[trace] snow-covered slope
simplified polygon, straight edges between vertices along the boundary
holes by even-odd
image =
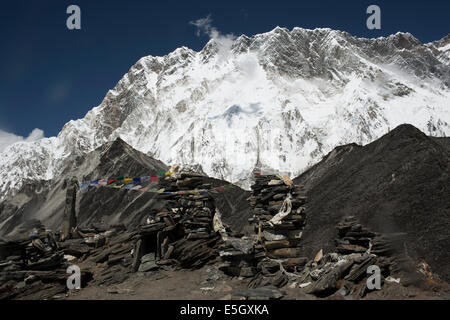
[[[347,33],[328,29],[309,30],[298,28],[291,30],[277,28],[269,32],[250,37],[242,36],[234,41],[231,48],[217,40],[210,40],[200,53],[183,47],[163,57],[148,56],[140,59],[107,95],[101,105],[88,112],[85,118],[67,123],[58,136],[31,143],[20,142],[9,147],[0,155],[0,200],[11,194],[27,180],[47,180],[63,173],[66,166],[76,166],[76,158],[119,136],[135,148],[166,163],[200,164],[207,175],[231,181],[247,178],[256,165],[297,175],[319,160],[336,146],[353,142],[366,145],[401,123],[410,123],[432,136],[450,136],[450,58],[448,52],[448,37],[430,44],[422,44],[409,33],[398,33],[387,38],[367,39],[353,37]]]
[[[442,61],[444,64],[447,63],[447,65],[450,58],[450,34],[438,41],[433,42],[426,45],[432,50],[433,50],[435,55],[437,55],[438,59]]]

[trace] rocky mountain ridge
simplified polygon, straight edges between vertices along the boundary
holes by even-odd
[[[0,201],[10,198],[28,181],[50,180],[64,175],[66,168],[76,166],[79,158],[119,137],[136,149],[169,165],[173,163],[199,165],[209,176],[234,182],[242,179],[241,186],[248,188],[250,184],[249,178],[255,165],[288,173],[294,177],[317,162],[336,146],[354,142],[364,145],[374,140],[400,124],[409,123],[432,136],[449,136],[450,66],[448,52],[448,37],[429,44],[422,44],[409,33],[398,33],[388,37],[373,39],[356,38],[345,32],[328,29],[276,28],[269,32],[248,37],[243,35],[233,41],[231,48],[217,40],[210,40],[199,53],[184,46],[163,57],[148,56],[140,59],[106,96],[101,104],[88,112],[83,119],[68,122],[57,136],[30,143],[20,142],[5,149],[0,158]]]

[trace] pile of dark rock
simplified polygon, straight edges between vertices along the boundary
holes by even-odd
[[[134,230],[126,230],[124,225],[107,225],[100,223],[83,228],[78,227],[71,231],[69,237],[63,241],[57,241],[59,234],[44,230],[36,231],[25,239],[0,242],[0,298],[16,298],[47,299],[59,294],[65,294],[68,290],[66,282],[68,277],[67,268],[71,265],[77,265],[81,270],[83,283],[107,286],[123,282],[134,272],[148,273],[160,269],[170,269],[175,267],[188,268],[198,268],[218,256],[218,248],[221,242],[221,236],[213,230],[213,221],[215,210],[214,200],[206,190],[212,187],[204,183],[202,177],[194,173],[181,173],[163,179],[160,183],[165,192],[158,194],[156,200],[164,204],[160,209],[153,209],[147,213],[147,222]]]
[[[134,244],[137,238],[137,232],[128,232],[122,224],[107,226],[91,226],[93,227],[78,230],[79,237],[74,236],[58,244],[65,254],[65,258],[71,263],[79,266],[81,270],[89,270],[92,274],[92,284],[103,285],[107,285],[119,283],[127,279],[132,272],[132,255]]]
[[[52,232],[44,230],[39,230],[35,229],[28,237],[14,241],[4,242],[0,244],[0,257],[3,261],[1,264],[1,268],[6,271],[10,270],[12,271],[17,270],[23,267],[31,270],[34,269],[42,269],[55,267],[61,264],[63,258],[59,252],[56,252],[58,248],[55,237]]]
[[[147,223],[139,228],[134,254],[133,270],[144,272],[155,270],[162,266],[175,265],[185,268],[198,268],[218,255],[217,247],[221,239],[213,229],[213,220],[215,212],[214,200],[207,190],[211,189],[211,185],[203,183],[204,179],[200,174],[181,172],[162,181],[161,185],[168,194],[161,193],[158,198],[166,200],[166,207],[160,210],[154,210],[148,215]]]
[[[255,239],[250,237],[243,237],[239,238],[235,237],[226,237],[220,247],[220,255],[222,262],[219,269],[229,276],[234,276],[247,278],[254,277],[257,272],[256,268],[258,261],[264,257],[264,254],[261,250],[255,243]]]
[[[286,282],[286,277],[280,271],[280,266],[285,269],[294,271],[304,266],[306,259],[301,257],[301,252],[299,247],[303,229],[305,224],[305,208],[306,198],[302,194],[299,186],[294,186],[290,180],[286,176],[282,178],[275,175],[256,175],[254,185],[252,185],[252,195],[249,199],[251,205],[253,209],[254,215],[249,221],[253,223],[258,245],[257,250],[263,253],[258,261],[257,270],[265,276],[261,278],[263,283],[270,281],[279,287]],[[260,281],[256,281],[252,285],[261,284]]]
[[[296,284],[302,288],[306,288],[306,292],[321,297],[325,297],[332,296],[346,299],[361,298],[371,290],[367,285],[367,278],[373,274],[367,272],[370,266],[376,266],[380,271],[380,285],[382,285],[385,279],[395,279],[390,276],[392,271],[390,258],[378,256],[371,251],[373,244],[373,239],[380,235],[370,231],[365,228],[353,217],[347,217],[342,222],[337,225],[336,252],[324,254],[321,249],[314,259],[308,262],[300,273],[296,280]]]
[[[263,290],[286,287],[303,289],[305,293],[321,297],[344,299],[358,299],[363,297],[369,292],[378,288],[370,288],[367,284],[367,280],[371,274],[367,271],[373,266],[379,267],[381,287],[385,280],[398,283],[400,279],[394,277],[397,273],[391,258],[392,250],[391,241],[387,241],[385,236],[368,230],[353,217],[347,217],[337,225],[336,252],[324,254],[323,250],[319,250],[313,260],[301,257],[297,238],[291,239],[287,236],[291,230],[302,231],[297,226],[282,230],[268,228],[269,232],[265,233],[268,221],[277,214],[275,210],[269,215],[273,197],[273,187],[266,187],[273,184],[279,186],[280,182],[275,182],[274,176],[258,178],[258,187],[252,186],[253,190],[258,190],[250,200],[256,211],[254,221],[257,226],[258,234],[253,238],[237,238],[229,237],[222,243],[220,255],[223,261],[220,269],[230,275],[249,278],[248,286],[253,290]],[[286,252],[276,254],[272,252],[277,249],[279,244],[281,249],[285,245]],[[282,220],[282,224],[289,225],[284,222],[295,220],[286,215]],[[304,204],[306,199],[300,196],[300,192],[290,194],[297,194],[300,200],[298,203]],[[250,290],[246,295],[257,294]],[[295,205],[295,209],[302,208],[301,205]],[[274,235],[286,238],[273,238]],[[281,188],[275,190],[280,193]],[[272,190],[271,194],[267,189]]]
[[[254,212],[254,216],[250,220],[254,225],[255,233],[257,234],[258,240],[265,252],[267,257],[274,259],[285,259],[298,257],[300,253],[299,248],[300,239],[305,222],[305,209],[306,197],[303,196],[298,186],[294,186],[287,177],[283,179],[278,176],[272,175],[260,175],[255,177],[255,184],[251,186],[253,192],[249,200]]]
[[[248,285],[252,288],[270,286],[283,287],[289,279],[286,273],[302,269],[308,259],[300,257],[299,243],[305,222],[305,208],[306,198],[302,195],[298,186],[294,186],[287,176],[281,177],[274,175],[257,175],[252,189],[252,194],[249,199],[254,215],[249,220],[254,226],[255,234],[251,237],[236,238],[230,237],[225,240],[221,247],[220,255],[223,262],[220,269],[227,274],[251,279]]]
[[[41,229],[35,229],[26,238],[9,241],[0,241],[0,299],[47,299],[66,291],[66,282],[68,275],[66,272],[69,264],[65,258],[64,251],[59,247],[54,234],[49,230]],[[89,279],[89,273],[81,272],[85,280]]]
[[[355,217],[347,217],[341,222],[337,225],[338,235],[336,242],[336,251],[341,254],[362,253],[366,252],[370,247],[373,239],[377,234],[369,231],[356,221]]]

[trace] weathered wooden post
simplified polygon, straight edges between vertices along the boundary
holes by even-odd
[[[72,177],[68,186],[66,194],[66,201],[64,210],[63,223],[61,233],[61,242],[71,237],[71,233],[77,224],[76,211],[76,197],[78,189],[78,181],[77,177]]]

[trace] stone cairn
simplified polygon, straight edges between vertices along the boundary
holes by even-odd
[[[292,181],[286,176],[282,177],[274,175],[255,175],[255,183],[251,186],[252,194],[248,199],[254,214],[248,221],[254,225],[254,237],[231,238],[227,237],[221,247],[220,255],[224,263],[219,268],[227,274],[242,277],[254,277],[254,281],[249,286],[258,286],[272,284],[278,286],[285,284],[286,278],[281,270],[295,270],[304,266],[308,259],[299,257],[300,253],[299,244],[305,222],[305,208],[306,198],[302,195],[299,187],[293,185]],[[257,276],[261,275],[274,276],[268,280]]]
[[[58,242],[62,235],[39,228],[26,238],[12,241],[0,241],[0,299],[26,298],[35,299],[47,299],[67,292],[66,282],[68,275],[66,269],[73,264],[79,266],[82,271],[82,287],[87,282],[97,285],[112,285],[121,283],[136,271],[151,274],[159,269],[186,268],[198,268],[218,256],[218,246],[221,240],[219,235],[214,231],[213,222],[215,211],[214,201],[209,192],[193,191],[210,189],[211,185],[204,183],[205,179],[199,174],[183,172],[161,180],[159,186],[167,191],[189,191],[182,194],[156,194],[155,199],[160,205],[160,209],[153,209],[149,212],[145,223],[133,230],[127,230],[124,225],[106,225],[94,223],[87,227],[78,227],[71,231],[70,237]]]
[[[66,282],[68,275],[66,271],[70,264],[64,249],[60,245],[57,241],[58,235],[40,226],[33,229],[30,234],[20,239],[10,240],[0,240],[0,299],[11,299],[15,298],[32,299],[47,299],[52,297],[67,290]],[[81,270],[83,284],[90,279],[90,273],[85,270]]]
[[[368,230],[356,221],[355,217],[351,216],[352,217],[347,217],[341,222],[337,226],[338,235],[335,241],[336,243],[336,249],[337,253],[344,254],[359,253],[363,253],[369,250],[371,243],[373,239],[377,234]]]
[[[253,290],[264,288],[280,288],[288,285],[292,288],[304,288],[305,292],[321,297],[334,296],[338,298],[354,297],[361,298],[370,291],[366,284],[368,266],[377,265],[381,270],[382,282],[386,278],[391,281],[398,281],[390,276],[393,270],[391,260],[386,256],[392,251],[385,236],[372,232],[359,223],[355,217],[346,217],[337,225],[336,252],[324,254],[323,250],[319,250],[313,260],[303,257],[300,248],[301,235],[306,222],[305,205],[307,200],[298,186],[294,186],[288,178],[274,175],[258,175],[252,188],[252,196],[248,199],[255,215],[248,221],[254,225],[254,237],[225,237],[220,249],[220,255],[223,262],[219,269],[229,275],[250,278],[248,285]]]
[[[133,270],[144,272],[154,270],[163,265],[179,264],[182,268],[195,268],[201,266],[217,254],[215,247],[220,238],[216,234],[213,229],[213,220],[215,212],[214,198],[207,192],[190,192],[194,190],[206,190],[211,188],[211,184],[205,184],[203,176],[190,172],[182,172],[174,176],[161,181],[161,187],[170,192],[179,191],[190,191],[182,194],[162,194],[157,197],[161,199],[165,199],[167,204],[164,209],[152,211],[147,220],[147,224],[140,227],[134,258]]]
[[[369,292],[366,282],[368,276],[367,271],[369,266],[376,265],[380,268],[383,282],[384,278],[390,275],[390,263],[389,259],[378,256],[371,251],[375,239],[379,234],[372,232],[359,223],[355,217],[350,216],[345,218],[336,226],[337,232],[337,236],[335,240],[336,248],[336,252],[324,254],[322,250],[318,252],[314,259],[307,263],[297,279],[297,283],[302,287],[306,287],[306,292],[322,297],[333,295],[337,298],[343,298],[350,296],[356,298],[360,298]]]
[[[249,199],[251,205],[253,209],[254,215],[250,220],[254,225],[254,229],[257,235],[258,243],[262,245],[267,257],[274,259],[286,259],[298,257],[300,253],[298,247],[305,222],[305,209],[306,197],[302,196],[299,187],[294,185],[286,176],[284,180],[275,175],[255,176],[255,183],[252,187],[252,195]]]

